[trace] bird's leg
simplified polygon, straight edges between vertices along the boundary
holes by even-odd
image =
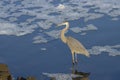
[[[78,63],[77,56],[77,54],[75,54],[75,63]]]
[[[72,59],[73,65],[75,63],[74,56],[74,52],[72,52]]]

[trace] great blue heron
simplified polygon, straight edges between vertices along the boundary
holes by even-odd
[[[66,25],[66,26],[61,32],[60,36],[62,41],[67,44],[71,51],[72,55],[72,60],[73,64],[78,62],[77,59],[77,54],[81,54],[86,56],[89,57],[90,55],[83,45],[76,39],[72,37],[68,36],[70,37],[66,37],[65,34],[65,33],[69,28],[69,22],[65,22],[57,25],[58,26]]]

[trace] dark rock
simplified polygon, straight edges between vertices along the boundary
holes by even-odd
[[[27,80],[23,77],[17,77],[17,80]]]

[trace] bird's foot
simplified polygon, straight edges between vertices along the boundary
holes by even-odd
[[[72,62],[73,65],[75,65],[75,62]]]
[[[74,65],[79,63],[76,61],[71,63]]]

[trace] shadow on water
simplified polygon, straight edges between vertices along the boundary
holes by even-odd
[[[78,71],[78,66],[77,65],[73,65],[72,68],[71,73],[44,73],[42,74],[50,78],[50,80],[90,80],[89,77],[90,73],[86,72],[84,72]]]

